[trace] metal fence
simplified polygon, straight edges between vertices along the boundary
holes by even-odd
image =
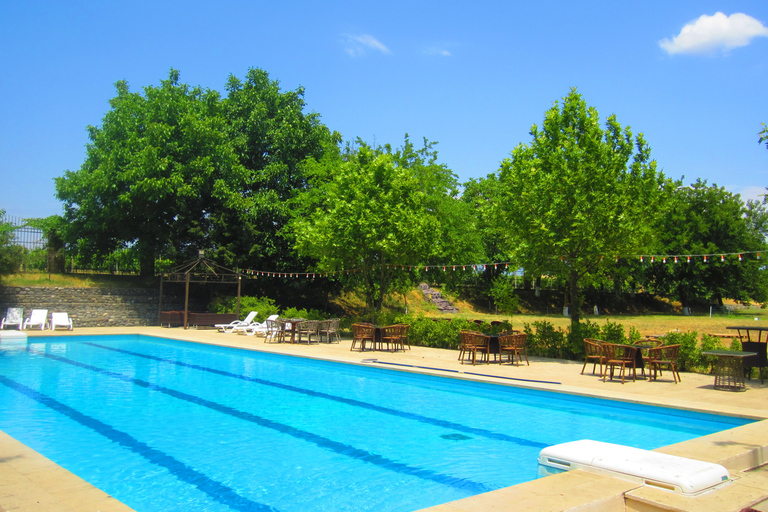
[[[11,225],[14,229],[13,236],[11,243],[15,245],[19,245],[29,250],[40,249],[44,248],[47,241],[43,235],[42,230],[27,225],[23,218],[12,216],[5,214],[0,221]]]

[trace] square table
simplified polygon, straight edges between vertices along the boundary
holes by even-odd
[[[714,389],[734,391],[746,391],[744,376],[743,363],[744,358],[758,355],[754,352],[749,352],[726,350],[713,350],[702,352],[702,355],[716,356],[718,358],[715,370],[715,380]]]

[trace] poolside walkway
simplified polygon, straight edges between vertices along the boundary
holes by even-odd
[[[73,331],[26,331],[29,336],[105,334],[140,334],[371,366],[527,387],[641,403],[768,420],[768,386],[755,379],[747,382],[747,391],[739,393],[713,390],[714,376],[682,373],[682,383],[674,384],[667,372],[656,382],[640,379],[635,382],[607,381],[591,374],[591,364],[581,376],[582,362],[531,358],[531,365],[459,364],[456,351],[415,346],[404,352],[350,352],[350,339],[334,344],[287,344],[265,343],[263,338],[205,330],[186,330],[178,328],[142,327],[80,328]],[[658,450],[663,452],[724,464],[736,481],[726,489],[697,498],[684,498],[671,493],[599,475],[575,471],[430,508],[430,512],[472,512],[496,510],[587,510],[643,512],[657,510],[738,511],[751,506],[756,510],[768,511],[768,507],[759,503],[768,500],[768,471],[747,471],[768,462],[768,423],[757,423]],[[131,509],[81,480],[0,431],[0,511],[127,511]]]

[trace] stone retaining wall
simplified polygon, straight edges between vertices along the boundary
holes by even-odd
[[[46,309],[50,312],[58,311],[66,312],[72,317],[75,328],[80,327],[131,326],[158,325],[159,290],[135,288],[120,289],[108,288],[21,287],[0,287],[0,315],[5,316],[6,307],[23,307],[25,319],[29,314],[31,309]],[[184,297],[164,291],[163,296],[163,310],[184,310]],[[204,307],[190,302],[190,311],[204,311]]]

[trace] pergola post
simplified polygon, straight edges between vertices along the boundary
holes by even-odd
[[[188,329],[188,313],[189,295],[190,279],[190,275],[187,271],[185,280],[186,282],[185,303],[184,320],[184,330]]]

